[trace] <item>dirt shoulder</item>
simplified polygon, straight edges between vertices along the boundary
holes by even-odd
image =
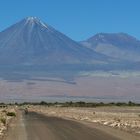
[[[10,106],[1,106],[0,109],[0,140],[3,139],[3,138],[8,130],[9,127],[13,120],[14,121],[16,118],[17,111],[16,107]]]
[[[3,140],[27,140],[26,132],[25,127],[24,117],[22,111],[17,110],[17,114],[16,118],[12,120],[8,127],[8,129],[3,138]]]

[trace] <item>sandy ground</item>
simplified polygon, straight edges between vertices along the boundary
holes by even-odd
[[[24,119],[21,111],[17,111],[17,114],[16,119],[15,119],[10,123],[7,131],[6,131],[2,140],[27,140],[27,136],[25,128]]]
[[[48,81],[37,81],[33,80],[29,81],[26,80],[22,82],[9,82],[4,80],[0,80],[0,91],[1,89],[0,96],[0,101],[22,101],[20,102],[27,101],[34,101],[49,100],[48,96],[70,96],[84,96],[95,97],[95,101],[99,101],[98,98],[104,99],[104,101],[109,101],[113,100],[122,101],[130,101],[128,100],[140,102],[140,77],[131,76],[129,77],[110,76],[110,77],[95,76],[93,77],[81,77],[77,78],[74,80],[75,84],[72,84],[63,82],[59,79],[48,79]],[[65,98],[62,99],[65,101]]]
[[[30,107],[31,111],[36,111],[44,114],[48,116],[54,116],[59,117],[66,118],[82,122],[89,122],[90,126],[92,126],[91,124],[98,126],[98,125],[105,126],[111,129],[107,132],[111,132],[112,128],[118,130],[125,132],[126,132],[125,136],[123,133],[124,137],[128,134],[128,133],[133,135],[127,137],[129,137],[130,138],[134,136],[135,137],[140,137],[140,107],[110,107],[84,108],[71,108],[53,107],[49,107],[37,106],[35,107]],[[119,133],[118,131],[117,135]],[[114,133],[116,133],[115,131]],[[134,140],[134,138],[132,139]]]
[[[11,123],[12,119],[16,117],[11,116],[7,116],[7,112],[15,112],[16,114],[16,108],[14,107],[7,106],[9,107],[0,107],[0,139],[3,138],[4,135],[8,128],[10,123]],[[4,119],[5,122],[3,122]]]
[[[7,118],[7,120],[12,119],[11,124],[8,120],[8,132],[6,130],[7,126],[3,125],[0,125],[1,135],[2,137],[4,132],[6,132],[6,136],[4,140],[45,140],[47,136],[47,138],[51,140],[66,140],[70,139],[76,140],[80,137],[81,140],[87,138],[93,140],[93,139],[100,140],[104,139],[111,140],[139,140],[140,134],[140,107],[108,107],[86,108],[80,108],[58,107],[35,106],[29,106],[29,114],[27,115],[24,114],[24,111],[21,111],[21,109],[27,107],[25,106],[18,109],[11,107],[6,111],[16,111],[17,115],[15,119]],[[6,117],[2,108],[0,114]]]

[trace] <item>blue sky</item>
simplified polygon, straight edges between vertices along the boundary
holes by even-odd
[[[0,31],[8,27],[18,21],[19,21],[25,17],[30,16],[36,16],[50,25],[77,41],[86,39],[92,36],[97,33],[104,32],[112,33],[113,32],[124,32],[132,35],[139,39],[140,39],[140,32],[139,28],[140,24],[140,0],[0,0]]]

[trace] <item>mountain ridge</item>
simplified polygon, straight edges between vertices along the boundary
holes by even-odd
[[[125,33],[101,33],[97,34],[84,41],[79,42],[84,46],[93,50],[99,53],[101,53],[108,56],[118,59],[121,58],[119,59],[130,61],[140,61],[140,55],[139,57],[140,49],[140,40],[139,40],[132,36]]]
[[[0,33],[0,64],[5,65],[13,65],[17,64],[28,65],[41,65],[76,64],[85,64],[98,65],[115,64],[129,62],[140,62],[140,54],[139,56],[140,48],[140,41],[137,39],[125,33],[100,33],[86,40],[79,43],[73,40],[44,22],[42,22],[39,18],[35,17],[27,17],[22,20],[11,26]]]
[[[81,45],[55,29],[49,25],[43,22],[38,18],[34,17],[28,17],[11,26],[5,30],[1,32],[0,33],[0,64],[11,64],[15,63],[24,64],[35,64],[60,63],[90,63],[88,62],[95,63],[99,61],[99,62],[104,63],[105,59],[109,59],[108,57],[102,54],[96,52]],[[12,59],[7,59],[10,58]]]

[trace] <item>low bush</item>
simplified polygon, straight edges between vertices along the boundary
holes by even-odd
[[[16,115],[16,113],[14,112],[7,112],[7,116],[15,117]]]
[[[6,110],[2,110],[3,114],[4,113],[8,112]]]
[[[6,118],[0,118],[0,122],[4,125],[6,125]]]

